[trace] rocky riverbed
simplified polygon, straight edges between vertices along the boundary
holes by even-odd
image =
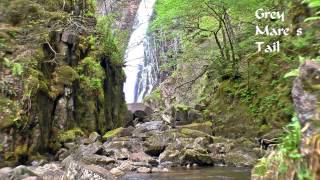
[[[129,173],[162,173],[171,172],[173,167],[179,167],[192,168],[206,166],[217,166],[250,167],[256,163],[257,158],[261,156],[261,149],[254,143],[245,139],[229,139],[218,137],[212,135],[212,122],[194,123],[173,128],[162,121],[139,122],[135,127],[120,128],[110,131],[102,137],[97,133],[91,133],[89,137],[78,137],[75,141],[65,142],[63,146],[55,156],[56,162],[50,162],[34,161],[30,166],[20,166],[13,168],[8,167],[0,169],[0,179],[23,179],[27,180],[36,179],[105,179],[116,179],[122,177],[122,179]]]

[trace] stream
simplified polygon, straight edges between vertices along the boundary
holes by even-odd
[[[181,168],[172,169],[168,172],[164,173],[141,174],[135,173],[130,173],[118,179],[123,180],[249,180],[250,178],[250,169],[245,168],[227,167],[208,167],[206,168],[191,169]]]

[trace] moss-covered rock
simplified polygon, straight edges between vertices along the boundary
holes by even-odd
[[[104,134],[102,138],[104,140],[102,141],[107,141],[109,139],[113,137],[115,137],[119,135],[120,135],[120,133],[125,129],[121,127],[119,128],[117,128],[113,130],[109,131]]]
[[[59,133],[57,138],[58,142],[62,142],[62,143],[75,141],[77,137],[80,137],[84,135],[84,132],[79,128],[73,128],[75,129],[68,130],[64,132],[61,132]]]
[[[213,159],[209,154],[200,152],[194,149],[186,149],[181,158],[180,158],[183,162],[183,163],[187,164],[187,163],[191,164],[196,163],[200,165],[212,165],[214,164],[214,160]]]
[[[180,134],[181,133],[189,137],[197,138],[198,137],[209,137],[210,135],[201,131],[191,129],[187,128],[181,128],[180,130]]]
[[[210,121],[205,121],[207,122],[199,123],[194,123],[186,125],[176,127],[179,129],[185,129],[184,131],[186,131],[186,129],[187,129],[199,131],[203,132],[209,135],[212,135],[213,131],[212,127],[213,125],[214,124]]]
[[[65,66],[61,66],[58,68],[57,69],[55,73],[56,79],[55,79],[57,83],[62,84],[68,85],[72,85],[72,84],[75,80],[79,79],[79,75],[72,67],[64,65]]]
[[[16,116],[19,109],[18,105],[13,101],[7,98],[0,96],[0,130],[7,128],[13,125],[14,125]]]

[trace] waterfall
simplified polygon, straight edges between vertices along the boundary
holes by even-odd
[[[124,69],[126,76],[126,81],[124,85],[124,91],[127,103],[132,103],[141,102],[144,96],[151,92],[153,86],[153,82],[152,67],[147,59],[150,55],[146,52],[148,44],[147,39],[147,32],[153,11],[153,7],[156,1],[157,0],[142,0],[140,4],[137,12],[133,29],[128,45],[125,56],[126,67]]]

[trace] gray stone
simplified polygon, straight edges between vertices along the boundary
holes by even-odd
[[[13,172],[13,169],[10,167],[3,167],[5,168],[1,168],[0,171],[1,174],[9,174]]]
[[[163,121],[150,121],[152,122],[148,122],[141,124],[137,125],[137,127],[133,132],[133,136],[139,135],[139,134],[148,132],[153,131],[158,132],[163,131],[167,128]]]
[[[117,168],[114,168],[110,170],[110,173],[115,176],[120,176],[124,174],[125,173],[121,170]]]
[[[151,169],[146,167],[141,167],[137,169],[137,172],[140,173],[151,173]]]
[[[15,180],[20,180],[27,177],[32,176],[37,176],[37,175],[25,166],[21,165],[22,166],[19,166],[13,169],[12,175],[11,175],[10,179]]]
[[[75,44],[79,43],[80,39],[79,40],[79,36],[76,35],[71,33],[71,32],[66,31],[62,33],[62,35],[61,40],[66,43],[71,44]]]
[[[30,176],[22,179],[23,180],[39,180],[41,179],[36,176]]]
[[[116,178],[106,169],[102,167],[94,165],[87,165],[80,162],[79,162],[74,161],[70,162],[63,177],[63,179],[73,180],[86,179],[105,180],[105,179],[112,180]]]
[[[88,140],[89,138],[89,142],[90,144],[95,142],[101,140],[101,136],[96,132],[92,132],[89,136]]]
[[[126,162],[122,162],[120,165],[119,167],[118,165],[118,169],[122,170],[123,171],[131,171],[135,168],[134,167],[131,163],[130,161],[124,161]]]

